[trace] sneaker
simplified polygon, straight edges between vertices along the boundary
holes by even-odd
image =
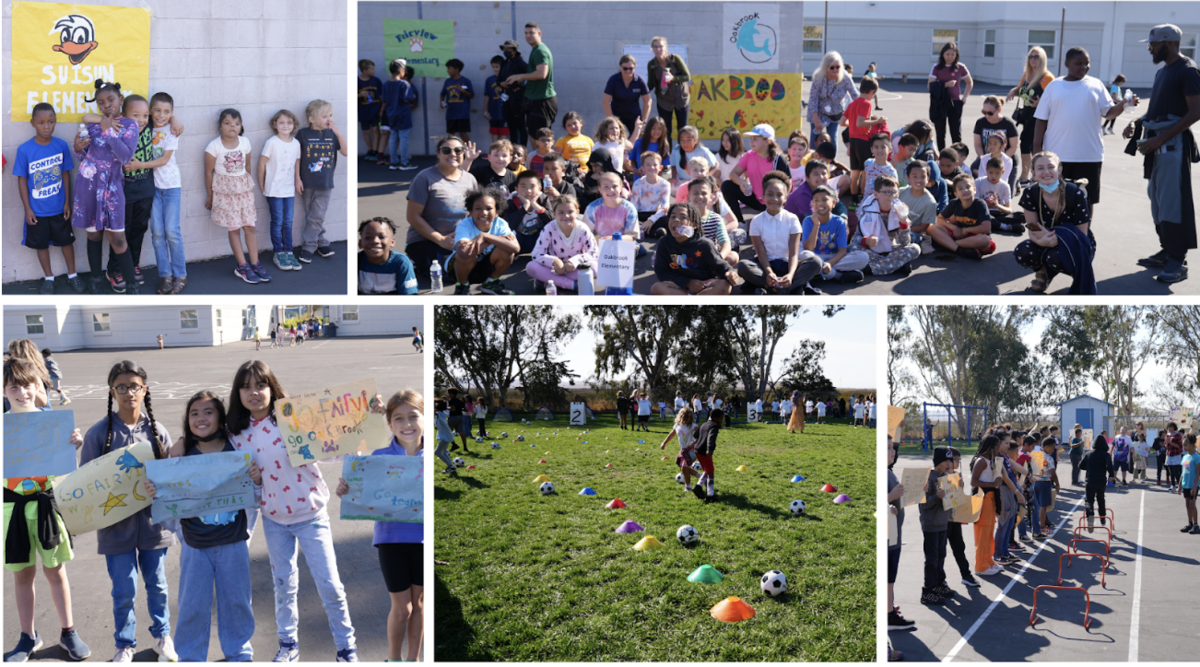
[[[42,285],[39,291],[40,295],[53,295],[55,292],[55,279],[42,280]]]
[[[935,592],[931,591],[923,591],[920,600],[921,604],[930,605],[940,605],[944,604],[942,597]]]
[[[336,655],[336,662],[359,662],[357,655],[356,648],[351,647],[345,649],[339,650]]]
[[[251,265],[251,268],[260,281],[264,283],[271,281],[271,276],[265,269],[260,260],[260,262]]]
[[[173,640],[169,635],[156,639],[154,650],[159,655],[158,662],[179,662],[179,657],[174,648]]]
[[[145,285],[145,279],[139,267],[135,266],[133,270],[134,274],[134,278],[135,282],[139,285]]]
[[[1146,267],[1161,267],[1166,265],[1168,258],[1168,252],[1164,249],[1148,257],[1137,260],[1138,265]]]
[[[119,273],[115,275],[111,271],[106,271],[105,274],[112,290],[117,293],[124,293],[126,290],[126,284],[124,278]]]
[[[5,653],[3,657],[5,662],[26,662],[32,653],[42,647],[43,643],[39,633],[35,630],[34,637],[30,637],[26,633],[21,632],[17,645],[12,651]]]
[[[60,404],[61,405],[67,405],[73,402],[72,401],[72,400],[65,397],[61,399]]]
[[[311,263],[313,258],[313,254],[307,250],[302,249],[298,255],[298,261],[305,263]]]
[[[977,250],[969,248],[965,248],[960,246],[955,249],[955,254],[961,258],[975,260],[977,261],[982,259],[982,254]]]
[[[921,243],[921,255],[927,255],[932,254],[936,251],[932,241],[929,237],[925,237],[925,238]]]
[[[68,284],[76,293],[81,294],[85,293],[88,288],[87,284],[81,276],[77,275],[76,276],[67,280]]]
[[[905,630],[914,629],[916,625],[914,621],[906,619],[897,612],[893,611],[888,613],[888,624],[887,628],[889,631],[894,630]]]
[[[88,658],[91,654],[90,648],[80,639],[76,630],[72,629],[60,635],[60,645],[68,654],[71,660],[80,661]]]
[[[114,656],[110,662],[132,662],[135,651],[134,647],[118,647]]]
[[[698,499],[706,500],[706,492],[704,486],[698,484],[693,487],[692,491],[694,495],[696,495]]]
[[[980,587],[980,583],[972,576],[969,574],[962,578],[961,583],[964,585],[971,587]]]
[[[1188,533],[1192,530],[1193,524],[1190,523],[1186,525],[1179,531],[1182,533]]]
[[[1186,264],[1182,261],[1171,258],[1165,263],[1162,271],[1154,278],[1160,282],[1170,284],[1180,282],[1187,279],[1188,270]]]
[[[317,252],[321,257],[326,258],[333,256],[337,253],[329,246],[323,246],[317,248]]]
[[[934,588],[934,592],[938,595],[944,599],[953,597],[956,595],[955,591],[944,584]]]
[[[493,278],[486,281],[481,285],[480,291],[486,294],[499,295],[512,295],[516,293],[506,287],[502,280]]]
[[[715,495],[711,496],[706,496],[703,502],[705,504],[709,504],[713,503],[717,501],[717,497]]]
[[[418,168],[416,165],[409,163],[402,163],[399,168],[401,170],[414,170]]]
[[[388,167],[389,170],[396,171],[400,170],[400,166],[396,164],[390,164]]]
[[[273,254],[273,263],[281,270],[291,270],[291,265],[286,252],[277,252]]]
[[[90,278],[90,293],[99,295],[108,293],[104,289],[107,283],[104,276],[95,275],[93,274]]]
[[[1018,543],[1009,543],[1008,549],[1011,551],[1015,550],[1020,551],[1025,550],[1025,545]]]
[[[1094,517],[1090,514],[1086,516],[1087,522],[1087,529],[1089,533],[1094,532]]]
[[[470,295],[470,284],[455,283],[454,296],[461,296]]]
[[[1190,534],[1200,534],[1200,525],[1193,525],[1192,530],[1191,528]]]
[[[279,649],[272,662],[294,662],[298,661],[298,643],[294,642],[290,643],[285,643],[281,641]]]
[[[237,276],[247,283],[252,284],[257,284],[261,282],[248,263],[243,263],[243,264],[234,269],[234,275]]]
[[[840,271],[837,281],[841,283],[861,283],[864,279],[864,275],[862,271],[856,270]]]
[[[977,573],[982,576],[993,576],[1002,572],[1003,568],[995,564],[986,571]]]
[[[1026,534],[1027,535],[1020,535],[1018,539],[1022,542],[1028,542],[1032,541],[1032,537]]]

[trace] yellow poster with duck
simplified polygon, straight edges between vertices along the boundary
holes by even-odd
[[[30,121],[34,106],[45,101],[55,108],[58,122],[80,122],[83,113],[97,111],[96,103],[88,101],[95,93],[94,81],[98,79],[119,83],[124,94],[140,94],[149,98],[148,86],[151,14],[149,8],[30,2],[13,2],[12,7],[12,69],[11,114],[14,121]]]
[[[773,126],[781,149],[786,149],[786,137],[794,130],[802,129],[803,121],[802,101],[803,97],[803,74],[771,73],[767,74],[722,74],[718,75],[692,74],[691,101],[692,124],[698,128],[703,139],[719,139],[726,128],[732,127],[743,133],[764,122]]]

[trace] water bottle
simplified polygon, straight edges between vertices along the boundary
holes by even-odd
[[[80,123],[80,128],[79,137],[85,139],[89,137],[89,132],[86,123]]]
[[[431,287],[431,293],[435,294],[441,292],[443,288],[442,273],[441,267],[437,259],[434,259],[430,267]]]
[[[1124,101],[1128,102],[1132,101],[1133,95],[1133,91],[1130,89],[1126,89],[1124,95]]]
[[[546,286],[546,296],[557,296],[557,289],[556,284],[552,281],[547,281]]]
[[[605,286],[605,295],[632,295],[632,288],[625,288]],[[622,241],[622,234],[618,233],[614,233],[613,238],[614,241]]]
[[[553,182],[549,176],[543,176],[543,188],[550,188],[553,186]]]

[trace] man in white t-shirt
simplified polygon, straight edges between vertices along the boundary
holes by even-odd
[[[685,407],[687,406],[687,403],[683,396],[681,391],[677,391],[674,403],[674,407],[677,413]]]

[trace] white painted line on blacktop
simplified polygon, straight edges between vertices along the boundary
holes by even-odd
[[[1138,661],[1139,643],[1140,608],[1140,599],[1142,576],[1142,556],[1144,525],[1145,489],[1143,490],[1141,496],[1136,554],[1135,559],[1135,569],[1134,588],[1132,600],[1132,611],[1128,661],[1132,663]]]
[[[1011,588],[1015,585],[1035,559],[1045,548],[1051,537],[1071,519],[1071,513],[1085,500],[1082,495],[1055,528],[1050,537],[1043,541],[1037,550],[1025,563],[984,612],[961,638],[946,656],[942,659],[943,663],[952,661],[960,650],[967,644],[973,635],[982,625],[986,619],[1005,597]]]

